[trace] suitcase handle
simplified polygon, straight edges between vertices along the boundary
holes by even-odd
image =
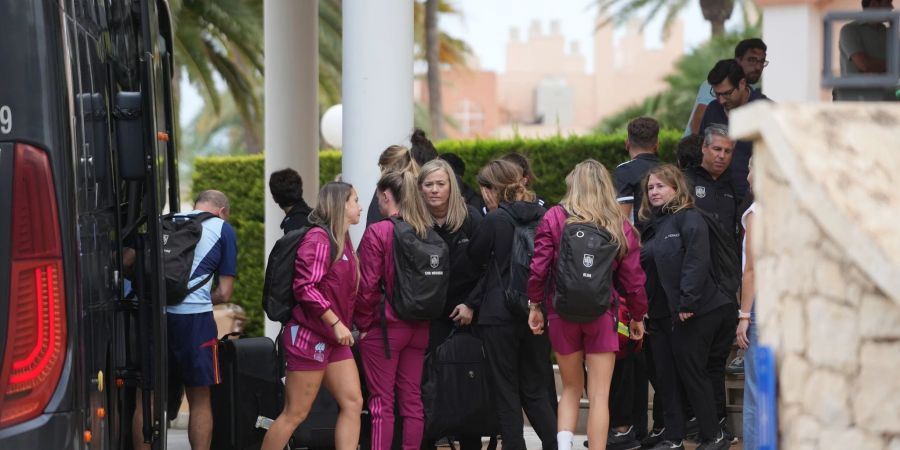
[[[224,335],[220,338],[220,341],[224,341],[229,339],[234,336],[241,337],[243,333],[239,332],[231,332]]]

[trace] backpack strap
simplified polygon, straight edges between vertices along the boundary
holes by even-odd
[[[383,280],[379,282],[381,290],[383,294],[381,302],[380,317],[380,326],[382,333],[383,342],[386,359],[391,360],[391,355],[388,337],[387,320],[386,315],[387,301],[385,284]]]
[[[391,360],[391,354],[388,337],[388,333],[386,311],[388,299],[387,300],[386,286],[383,278],[379,283],[379,287],[382,294],[381,307],[379,312],[380,326],[382,334],[383,344],[386,359]],[[398,223],[403,221],[399,216],[391,216],[383,219],[392,222],[395,228]],[[396,235],[394,235],[396,228],[392,232],[392,238]],[[396,261],[394,261],[394,262],[396,266]]]

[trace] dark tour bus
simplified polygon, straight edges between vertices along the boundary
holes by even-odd
[[[143,438],[157,449],[166,447],[166,355],[166,340],[159,216],[166,210],[177,211],[178,205],[172,93],[172,25],[166,0],[0,0],[0,449],[131,449],[131,424],[137,387],[144,397]]]

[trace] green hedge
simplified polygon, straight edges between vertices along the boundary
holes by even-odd
[[[248,321],[245,330],[250,335],[259,336],[264,334],[263,317],[261,306],[261,295],[263,283],[264,251],[264,158],[258,154],[253,156],[217,157],[198,157],[195,162],[192,180],[193,197],[206,189],[218,189],[228,196],[231,206],[230,224],[234,227],[238,241],[238,274],[232,298],[233,302],[242,306],[247,313]]]
[[[264,275],[264,202],[267,188],[264,178],[264,157],[260,155],[230,157],[198,157],[194,164],[193,189],[194,195],[206,189],[218,189],[227,194],[233,207],[229,222],[235,227],[238,238],[238,278],[232,301],[244,307],[248,315],[247,334],[263,335],[263,315],[260,302]],[[455,152],[466,162],[467,170],[464,180],[471,186],[477,186],[475,180],[478,170],[483,164],[508,152],[518,151],[530,159],[537,177],[533,187],[538,194],[553,204],[558,202],[565,192],[565,176],[578,162],[592,157],[611,169],[628,158],[623,146],[624,135],[617,134],[533,139],[444,141],[437,144],[438,152]],[[341,172],[341,152],[334,150],[320,151],[320,185],[332,180]],[[674,161],[675,150],[681,135],[681,131],[667,130],[660,133],[660,158],[664,161]]]
[[[537,179],[533,182],[532,187],[538,195],[552,203],[558,202],[565,193],[565,177],[577,163],[589,158],[593,158],[612,170],[620,163],[628,159],[628,155],[624,148],[625,134],[603,135],[560,137],[541,139],[442,141],[436,147],[440,153],[451,152],[458,154],[466,163],[465,182],[473,187],[477,187],[476,178],[478,170],[486,163],[509,152],[516,151],[525,155],[530,160]],[[681,132],[667,130],[660,133],[660,158],[665,161],[674,161],[675,150],[681,137]]]

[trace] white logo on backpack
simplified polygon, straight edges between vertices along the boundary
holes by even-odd
[[[594,259],[594,255],[590,254],[584,254],[583,257],[583,265],[587,268],[591,268],[593,265]]]
[[[167,243],[169,236],[168,234],[163,234],[163,245],[165,246]]]
[[[438,267],[440,263],[439,255],[430,255],[430,265],[433,269]]]

